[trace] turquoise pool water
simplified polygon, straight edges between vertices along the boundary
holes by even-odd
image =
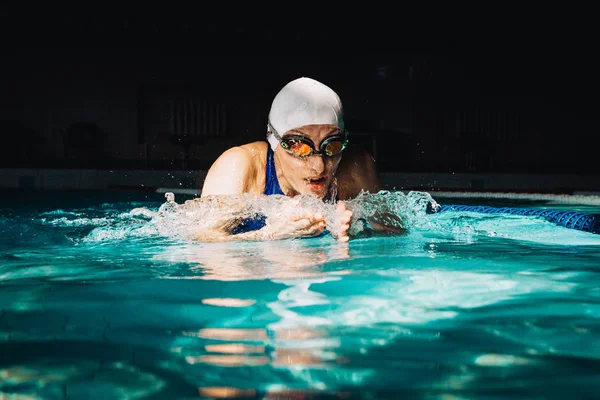
[[[259,243],[191,243],[158,230],[153,216],[165,199],[163,195],[151,193],[19,192],[2,192],[0,224],[0,398],[34,399],[344,398],[491,399],[593,399],[600,393],[600,236],[557,226],[532,217],[449,212],[423,217],[418,227],[399,237],[364,237],[344,244],[327,237]],[[597,206],[502,200],[503,206],[544,207],[598,212]],[[497,205],[479,198],[474,204]],[[444,205],[453,199],[435,199]]]

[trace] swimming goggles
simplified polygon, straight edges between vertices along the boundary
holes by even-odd
[[[321,143],[318,151],[313,141],[303,136],[290,134],[283,137],[280,136],[269,122],[268,127],[270,132],[279,142],[282,148],[291,155],[301,158],[308,157],[315,154],[330,157],[336,156],[345,150],[349,141],[347,132],[345,131],[327,138]]]

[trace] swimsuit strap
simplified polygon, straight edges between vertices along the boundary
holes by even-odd
[[[273,195],[275,194],[284,195],[284,194],[279,185],[277,177],[274,159],[274,153],[270,146],[268,146],[267,158],[266,163],[266,181],[264,193],[266,195]]]

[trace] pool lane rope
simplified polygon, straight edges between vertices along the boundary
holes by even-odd
[[[568,228],[592,233],[596,234],[600,234],[600,214],[584,213],[586,212],[522,208],[481,206],[459,205],[440,205],[439,207],[429,209],[429,213],[438,213],[452,211],[458,211],[488,214],[505,214],[541,217],[557,225]]]
[[[447,191],[431,191],[430,194],[435,198],[466,198],[471,199],[475,198],[492,199],[506,199],[515,200],[538,201],[545,201],[566,204],[588,205],[593,206],[600,206],[600,195],[578,194],[557,194],[535,193],[498,192],[469,192]]]

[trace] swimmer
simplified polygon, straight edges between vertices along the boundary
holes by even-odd
[[[322,213],[298,209],[293,213],[275,213],[267,216],[264,224],[236,234],[240,240],[259,240],[267,238],[289,238],[318,236],[326,229],[338,240],[344,242],[349,240],[353,213],[347,206],[346,201],[355,198],[360,192],[377,193],[382,187],[374,159],[367,151],[351,145],[350,135],[345,127],[342,102],[336,92],[326,85],[311,78],[302,77],[286,84],[274,98],[268,116],[266,141],[259,141],[230,148],[220,155],[209,169],[201,191],[201,199],[222,195],[233,195],[248,194],[259,196],[282,195],[292,198],[301,195],[310,195],[335,205],[336,225],[327,227]],[[397,229],[375,221],[361,221],[376,231],[397,232]]]

